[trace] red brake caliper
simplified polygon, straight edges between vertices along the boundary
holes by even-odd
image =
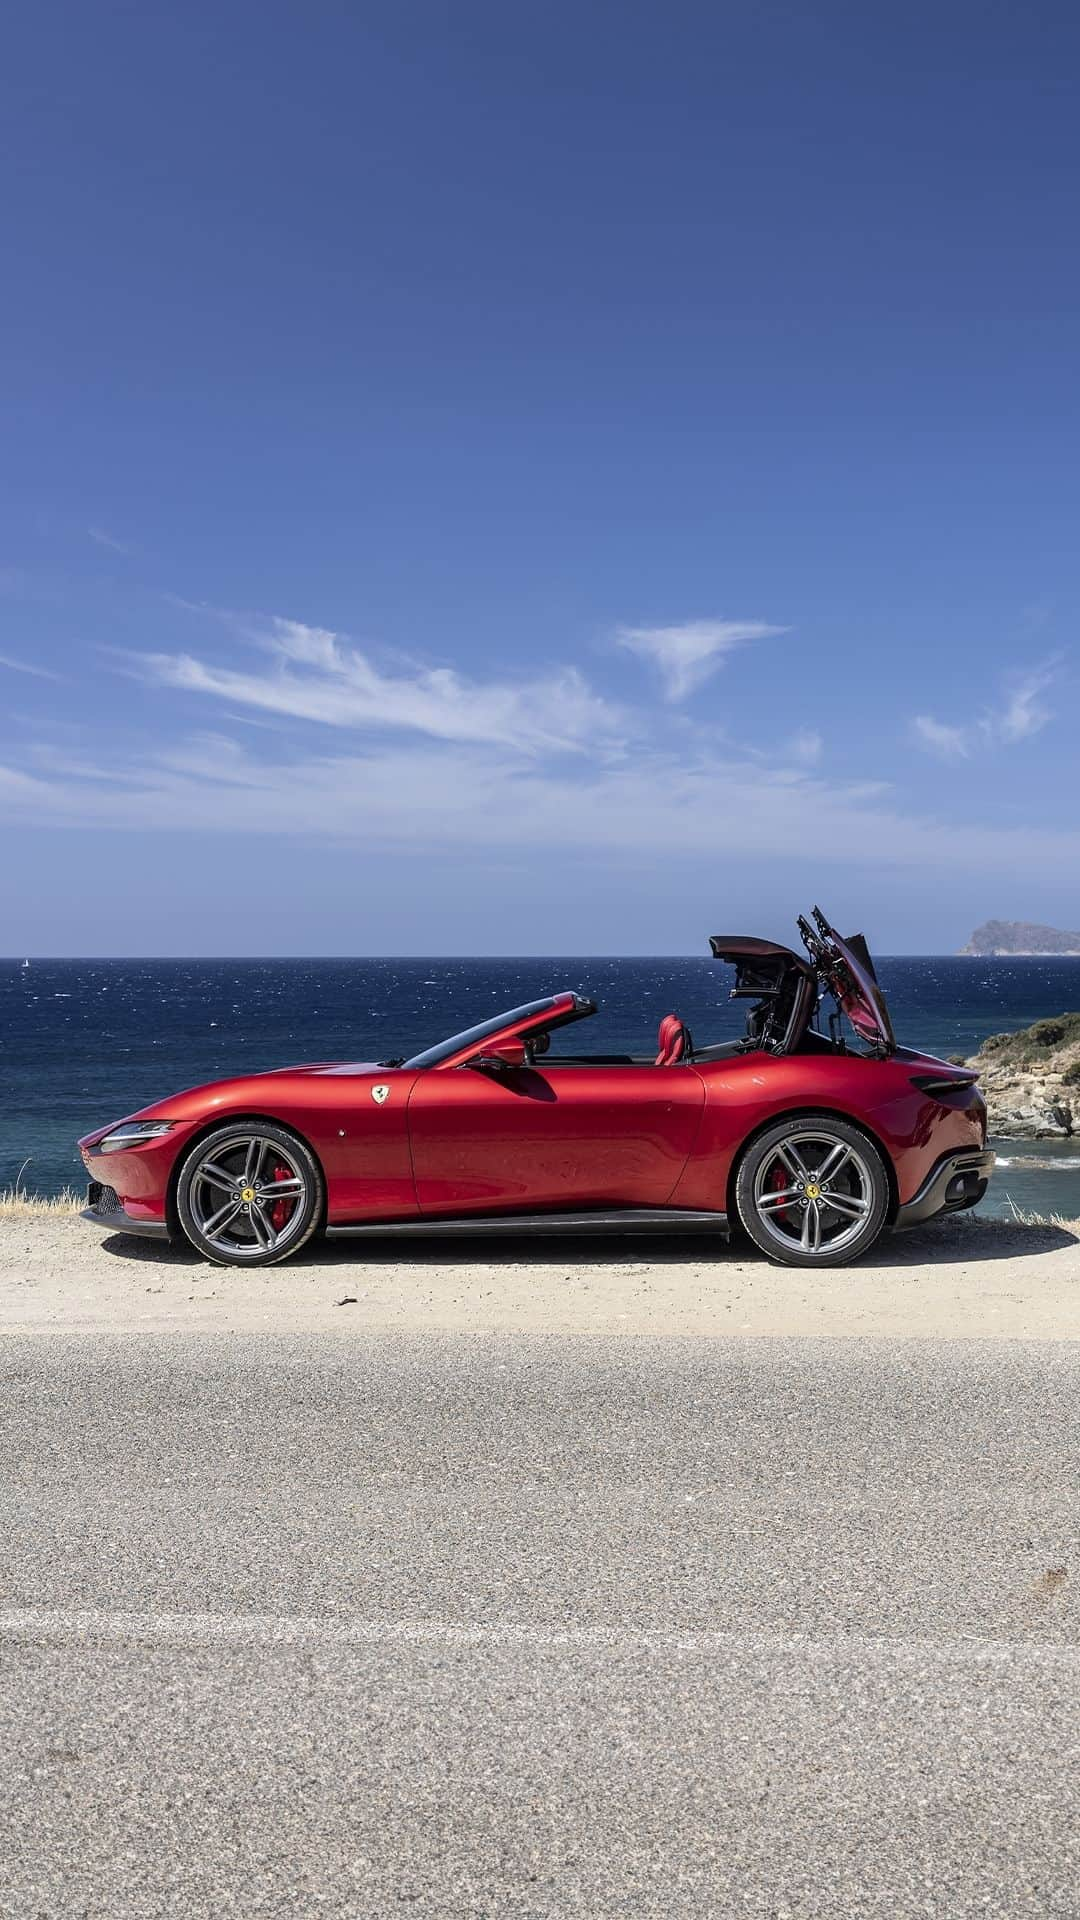
[[[275,1233],[279,1233],[288,1221],[294,1204],[294,1198],[290,1196],[273,1202],[270,1208],[270,1219]],[[281,1164],[275,1164],[273,1174],[274,1182],[292,1179],[294,1176],[291,1169]]]
[[[771,1190],[777,1193],[781,1192],[791,1184],[789,1173],[781,1161],[777,1160],[774,1166],[771,1179]],[[777,1216],[785,1220],[791,1209],[787,1206],[776,1209]]]

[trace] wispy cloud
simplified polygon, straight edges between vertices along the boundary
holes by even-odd
[[[987,716],[983,724],[988,727],[992,738],[1011,744],[1030,737],[1041,730],[1051,718],[1051,711],[1040,698],[1055,680],[1059,663],[1055,660],[1044,664],[1029,673],[1014,686],[1004,705],[997,714]]]
[[[570,757],[550,766],[473,743],[421,740],[347,752],[256,755],[224,734],[212,731],[124,764],[121,779],[112,763],[41,757],[34,768],[0,767],[0,794],[8,817],[86,828],[129,827],[133,817],[146,829],[301,838],[462,860],[494,850],[509,856],[557,846],[563,855],[657,859],[716,860],[718,823],[738,822],[738,832],[724,841],[728,863],[791,858],[792,848],[814,846],[816,866],[845,868],[871,859],[880,867],[952,870],[960,832],[968,868],[999,876],[1020,871],[1056,874],[1080,864],[1080,831],[1005,829],[971,820],[946,822],[907,811],[882,786],[831,781],[793,766],[768,767],[748,758],[642,752],[617,763]]]
[[[263,626],[246,630],[259,646],[266,661],[239,668],[197,658],[189,653],[136,655],[141,673],[160,684],[232,703],[340,728],[413,732],[435,739],[501,745],[525,753],[579,751],[600,741],[614,744],[624,721],[616,708],[594,692],[575,667],[557,667],[540,676],[518,682],[470,680],[453,668],[406,663],[386,671],[335,632],[275,617]]]
[[[920,714],[915,716],[912,722],[912,730],[914,738],[929,750],[946,759],[967,758],[970,752],[971,728],[937,720],[933,716]]]
[[[1037,734],[1052,718],[1051,710],[1041,698],[1059,676],[1060,658],[1055,657],[1011,678],[1005,688],[1001,702],[968,722],[941,721],[930,715],[916,715],[912,723],[912,736],[924,747],[945,759],[965,759],[980,751],[1017,744]]]
[[[91,525],[87,530],[89,538],[100,546],[123,557],[130,557],[132,550],[130,545],[118,539],[101,527]]]
[[[786,754],[800,766],[810,767],[820,763],[824,744],[821,733],[814,728],[805,727],[798,729],[786,744]]]
[[[52,670],[0,653],[0,668],[53,681],[61,680],[61,676]]]
[[[939,821],[906,806],[882,781],[840,781],[822,772],[823,739],[811,723],[761,744],[724,738],[687,711],[631,721],[572,665],[554,666],[521,679],[472,676],[450,666],[380,658],[333,630],[279,617],[252,619],[199,608],[229,629],[230,646],[121,656],[125,667],[153,686],[191,694],[208,715],[207,729],[120,755],[23,746],[0,771],[0,789],[8,816],[80,827],[124,828],[135,815],[148,830],[282,835],[460,860],[494,851],[505,857],[551,846],[595,859],[667,856],[673,846],[694,862],[716,857],[718,823],[738,823],[724,841],[730,861],[781,860],[796,846],[814,845],[820,865],[860,862],[943,869],[953,861],[959,831],[971,866],[997,874],[1022,860],[1049,871],[1080,859],[1080,833],[1049,829],[1032,838],[972,821]],[[1009,680],[997,704],[969,723],[922,714],[913,724],[923,745],[953,760],[1029,738],[1045,723],[1056,662],[1046,661]],[[739,646],[782,630],[757,621],[628,631],[621,638],[655,661],[676,698]],[[51,669],[0,655],[0,663],[53,679]],[[161,700],[164,722],[175,724],[178,702]]]
[[[615,636],[618,644],[654,663],[661,675],[666,698],[673,703],[683,699],[715,671],[733,650],[751,641],[777,636],[787,632],[788,628],[759,621],[731,621],[715,619],[693,621],[679,625],[662,627],[619,627]]]

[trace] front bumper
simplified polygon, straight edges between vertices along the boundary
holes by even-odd
[[[921,1224],[941,1214],[962,1211],[976,1206],[985,1194],[997,1158],[991,1149],[951,1151],[937,1161],[913,1198],[898,1209],[895,1225],[899,1230]]]
[[[165,1221],[134,1217],[129,1213],[113,1188],[99,1181],[91,1180],[88,1185],[87,1206],[79,1214],[82,1219],[106,1231],[136,1235],[167,1242],[171,1236]]]

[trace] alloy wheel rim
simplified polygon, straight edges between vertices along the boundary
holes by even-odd
[[[823,1128],[803,1128],[788,1134],[764,1158],[755,1175],[753,1193],[755,1213],[762,1230],[782,1251],[822,1256],[844,1251],[859,1237],[874,1208],[874,1188],[869,1164],[859,1150],[841,1137]]]
[[[309,1182],[295,1155],[275,1139],[254,1133],[236,1136],[221,1147],[212,1147],[196,1167],[190,1181],[188,1202],[195,1226],[208,1245],[233,1259],[255,1259],[267,1253],[279,1251],[294,1238],[303,1220]]]

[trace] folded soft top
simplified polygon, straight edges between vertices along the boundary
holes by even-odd
[[[856,933],[845,939],[837,934],[818,907],[813,908],[813,923],[800,916],[798,926],[808,952],[808,959],[780,944],[748,935],[711,935],[710,946],[713,956],[736,967],[736,997],[761,996],[789,1001],[789,990],[800,983],[802,1007],[792,1006],[783,1024],[783,1036],[773,1027],[772,1044],[784,1050],[798,1042],[800,1021],[795,1015],[805,1008],[807,983],[815,981],[820,989],[832,994],[861,1040],[879,1055],[894,1052],[897,1043],[887,1007],[864,936]]]

